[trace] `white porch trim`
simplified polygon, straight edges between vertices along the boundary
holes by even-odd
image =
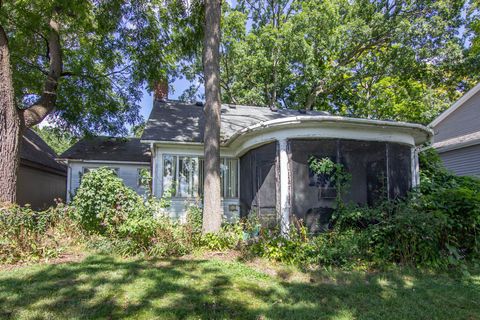
[[[289,201],[290,197],[289,165],[288,148],[288,139],[278,139],[279,147],[280,176],[280,222],[281,232],[283,236],[288,236],[290,225],[290,205]]]

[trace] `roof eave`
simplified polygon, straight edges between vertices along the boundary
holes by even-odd
[[[437,125],[444,120],[451,114],[465,103],[476,94],[480,91],[480,83],[479,83],[475,86],[465,94],[459,99],[450,107],[447,109],[436,118],[427,126],[432,127],[433,127]]]
[[[430,141],[433,136],[433,130],[420,124],[401,122],[393,122],[381,120],[362,119],[337,116],[295,116],[293,117],[289,117],[262,122],[240,130],[229,138],[226,143],[227,146],[234,142],[239,137],[245,134],[252,132],[275,127],[310,122],[320,122],[341,123],[345,123],[377,127],[394,127],[400,129],[417,130],[422,132],[425,137],[424,141],[416,142],[417,146]]]

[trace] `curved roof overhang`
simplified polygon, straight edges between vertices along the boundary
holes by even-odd
[[[422,125],[409,123],[377,120],[363,119],[334,116],[294,116],[262,122],[245,128],[238,131],[224,142],[225,146],[234,151],[235,156],[239,156],[256,147],[266,143],[282,139],[292,139],[297,138],[306,139],[333,138],[370,141],[379,141],[400,143],[412,146],[418,146],[430,141],[433,134],[432,130]]]

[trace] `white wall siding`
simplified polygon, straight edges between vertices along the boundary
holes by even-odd
[[[69,175],[68,179],[69,189],[68,191],[70,195],[74,195],[76,191],[80,184],[80,177],[83,172],[83,168],[97,168],[101,167],[118,168],[118,176],[124,181],[125,185],[134,190],[138,193],[142,195],[146,192],[145,188],[138,185],[138,170],[142,168],[149,169],[151,167],[147,164],[133,164],[111,163],[107,163],[103,162],[99,163],[93,162],[79,162],[69,161],[69,172],[68,170]]]
[[[453,172],[458,175],[468,175],[480,177],[480,144],[476,145],[462,148],[440,153],[440,156],[444,163],[445,167]]]
[[[171,218],[176,219],[182,222],[186,222],[187,209],[189,205],[193,205],[198,204],[198,200],[185,198],[173,198],[171,202],[171,206],[166,210],[168,214]],[[229,222],[234,222],[239,220],[240,216],[240,212],[239,199],[222,199],[223,215],[223,220]]]

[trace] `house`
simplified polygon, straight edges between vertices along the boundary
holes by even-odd
[[[479,83],[439,116],[429,125],[434,131],[433,146],[438,152],[446,168],[458,175],[467,175],[480,177],[480,83]]]
[[[293,216],[304,220],[312,232],[327,226],[335,204],[336,191],[328,177],[314,175],[307,161],[312,156],[319,158],[328,158],[342,164],[351,175],[350,187],[343,200],[351,203],[372,204],[381,199],[402,197],[419,182],[417,148],[431,139],[432,131],[425,126],[408,123],[332,116],[325,112],[303,111],[281,109],[273,110],[263,107],[231,105],[223,105],[221,109],[221,172],[223,208],[225,219],[233,220],[255,211],[264,221],[280,222],[283,231],[287,230]],[[159,197],[167,190],[174,190],[170,212],[172,217],[184,219],[186,205],[203,195],[203,135],[205,123],[203,107],[201,103],[193,104],[167,100],[165,96],[155,96],[154,105],[140,142],[150,145],[152,157],[152,182],[153,194]]]
[[[292,217],[302,219],[313,233],[327,227],[336,203],[337,192],[330,176],[315,174],[309,166],[310,157],[321,159],[326,158],[342,164],[351,177],[347,191],[342,197],[343,201],[363,205],[371,205],[386,198],[393,199],[403,196],[419,182],[417,148],[430,140],[433,133],[429,128],[418,124],[334,116],[324,112],[289,110],[251,106],[223,105],[221,109],[221,191],[224,220],[232,221],[255,212],[264,223],[279,223],[284,233],[288,230]],[[172,196],[169,213],[172,218],[184,220],[188,204],[200,200],[203,194],[203,136],[205,124],[203,104],[167,100],[165,85],[155,90],[154,104],[141,139],[120,139],[102,137],[82,140],[62,155],[68,162],[68,192],[73,195],[79,185],[82,174],[101,165],[114,168],[127,185],[140,192],[138,181],[138,169],[151,167],[152,194],[160,198],[167,189]]]
[[[53,149],[46,144],[37,133],[30,129],[26,129],[23,135],[20,146],[20,160],[17,181],[17,203],[22,206],[28,204],[35,210],[41,210],[55,204],[54,199],[60,199],[65,200],[67,175],[67,168],[63,165],[55,160],[57,156]]]
[[[100,137],[86,137],[79,141],[63,153],[60,157],[66,164],[68,168],[67,191],[67,202],[70,202],[80,184],[83,174],[91,170],[102,167],[108,167],[113,169],[120,178],[122,178],[125,184],[139,193],[143,194],[148,190],[148,186],[143,185],[141,179],[141,170],[150,170],[150,160],[151,158],[149,146],[141,143],[139,138],[124,138],[106,137],[102,136]]]

